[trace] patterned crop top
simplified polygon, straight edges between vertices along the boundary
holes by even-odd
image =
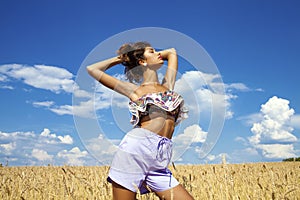
[[[169,115],[174,116],[175,120],[175,125],[178,125],[180,122],[188,117],[187,112],[188,114],[188,110],[184,105],[184,101],[182,96],[175,92],[170,90],[168,90],[164,92],[150,93],[146,94],[140,97],[138,100],[129,102],[129,110],[132,115],[132,117],[130,121],[133,126],[135,127],[139,125],[140,119],[142,115],[147,115],[149,114],[148,110],[150,105],[154,105],[157,109],[168,112]]]

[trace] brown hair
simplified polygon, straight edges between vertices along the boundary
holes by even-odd
[[[130,82],[140,82],[143,76],[143,72],[142,67],[137,67],[140,65],[139,62],[140,60],[145,59],[143,55],[146,49],[144,48],[152,46],[147,42],[137,42],[135,43],[127,43],[121,46],[117,52],[122,61],[122,63],[125,67],[125,71],[124,72],[127,78]]]

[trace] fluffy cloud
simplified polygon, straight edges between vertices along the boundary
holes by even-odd
[[[67,144],[73,144],[73,139],[70,135],[66,135],[64,136],[58,136],[58,139],[62,142],[60,143]]]
[[[199,125],[196,124],[189,126],[184,129],[183,133],[181,133],[172,138],[174,144],[174,148],[173,155],[174,160],[176,160],[180,158],[183,153],[193,145],[193,143],[202,143],[206,140],[207,134],[207,132],[203,131],[201,127]]]
[[[233,117],[234,113],[231,108],[231,101],[238,97],[233,92],[244,92],[252,90],[242,83],[237,83],[227,84],[223,83],[221,76],[218,74],[211,74],[198,71],[187,71],[176,81],[175,90],[184,97],[185,103],[189,110],[189,114],[190,118],[187,120],[192,124],[199,124],[200,118],[201,115],[201,124],[209,133],[201,148],[201,152],[197,152],[202,158],[207,155],[207,153],[211,151],[219,136],[222,130],[224,121]],[[175,155],[186,150],[183,145],[180,145],[179,151],[175,151]]]
[[[105,164],[107,165],[111,163],[113,156],[117,149],[117,145],[119,144],[120,140],[112,141],[113,140],[109,140],[102,134],[98,134],[100,135],[96,138],[92,138],[87,141],[87,149],[89,149],[89,151],[101,164]]]
[[[94,163],[93,159],[86,151],[82,151],[77,147],[72,147],[73,142],[73,138],[69,135],[59,135],[52,133],[49,129],[45,128],[41,133],[37,134],[33,132],[14,132],[10,133],[0,132],[0,160],[4,160],[9,157],[9,164],[27,165],[28,164],[54,164],[58,165],[67,164],[77,165],[84,164]],[[66,146],[72,149],[70,150],[65,150]]]
[[[97,82],[96,84],[95,93],[95,109],[97,110],[110,108],[112,105],[115,106],[122,108],[127,108],[128,106],[128,98],[120,94],[119,94],[112,90]],[[124,79],[123,76],[117,75],[115,76],[121,80]]]
[[[42,133],[41,133],[39,138],[46,143],[55,144],[59,143],[66,144],[73,144],[73,138],[69,135],[61,136],[57,136],[57,135],[53,133],[51,134],[49,129],[47,129],[45,128]]]
[[[85,163],[84,159],[81,158],[86,158],[84,157],[88,156],[88,152],[86,151],[82,151],[77,147],[75,147],[70,150],[69,151],[65,150],[60,151],[57,155],[58,158],[62,158],[64,159],[66,163],[64,164],[73,165],[84,165]]]
[[[1,86],[2,89],[6,88],[13,89],[13,87],[8,85],[7,84],[13,80],[13,79],[21,81],[30,86],[40,89],[48,90],[57,94],[64,93],[69,94],[73,94],[74,97],[77,97],[91,99],[93,95],[87,91],[81,90],[74,80],[74,75],[70,72],[63,68],[58,67],[54,66],[38,65],[31,66],[18,64],[7,64],[0,66],[0,82],[5,82],[6,84],[5,86]],[[54,101],[37,102],[33,102],[34,107],[44,107],[57,114],[62,115],[66,114],[71,115],[75,114],[80,116],[91,117],[91,107],[86,105],[90,105],[91,101],[89,99],[88,101],[75,106],[69,105],[55,105]]]
[[[10,142],[8,143],[0,144],[0,150],[1,150],[0,152],[8,156],[12,154],[12,152],[16,147],[16,142]]]
[[[175,142],[173,143],[177,143],[181,145],[188,145],[192,143],[203,143],[205,140],[207,136],[207,132],[203,131],[199,125],[195,124],[190,126],[189,126],[184,129],[183,133],[180,134],[174,137],[173,141]]]
[[[295,151],[293,147],[293,143],[298,141],[297,137],[292,134],[293,128],[291,125],[290,126],[292,117],[294,114],[294,110],[289,107],[289,101],[285,99],[279,98],[275,96],[271,98],[266,103],[261,106],[260,114],[262,115],[262,119],[258,122],[254,123],[251,129],[253,136],[248,138],[250,144],[256,148],[261,150],[264,157],[268,158],[279,159],[295,156]]]
[[[52,161],[53,157],[53,155],[49,155],[45,150],[35,149],[33,149],[31,153],[32,157],[33,157],[40,161]]]
[[[7,84],[14,79],[21,81],[30,86],[40,89],[48,90],[57,94],[63,93],[70,94],[75,98],[82,99],[78,102],[73,102],[73,105],[68,104],[62,105],[58,105],[53,101],[36,101],[31,104],[36,107],[43,107],[59,115],[74,115],[89,118],[93,118],[95,110],[110,108],[112,104],[119,107],[127,107],[127,98],[117,94],[96,82],[94,92],[95,90],[95,95],[89,91],[82,90],[74,80],[74,75],[68,71],[66,69],[54,66],[38,65],[30,66],[18,64],[0,65],[0,82],[4,82]],[[1,87],[2,89],[7,88],[12,89],[13,87],[6,85]],[[117,78],[124,79],[124,75],[116,75]]]
[[[232,100],[238,97],[232,94],[233,91],[242,91],[242,92],[251,90],[247,86],[241,83],[225,84],[223,83],[220,74],[209,74],[203,73],[199,71],[188,71],[183,74],[181,78],[176,81],[175,90],[184,96],[187,106],[192,110],[199,113],[202,112],[211,112],[213,106],[215,111],[219,112],[219,115],[223,115],[227,118],[231,118],[233,116],[233,112],[230,107]]]
[[[261,149],[262,151],[263,156],[267,158],[273,159],[274,158],[285,158],[296,157],[295,150],[293,144],[259,144],[261,145],[257,145],[257,148]]]
[[[13,78],[20,80],[27,84],[36,88],[44,89],[49,90],[56,93],[59,93],[63,91],[70,93],[73,91],[74,81],[72,80],[73,74],[66,70],[66,69],[53,66],[38,65],[30,66],[23,65],[19,64],[9,64],[7,65],[2,65],[0,72],[6,79]]]

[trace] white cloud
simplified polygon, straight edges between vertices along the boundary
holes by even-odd
[[[66,135],[64,136],[58,136],[58,139],[62,142],[60,143],[67,144],[73,144],[73,139],[70,135]]]
[[[49,90],[56,93],[59,93],[63,91],[70,93],[73,91],[74,81],[72,80],[73,74],[66,70],[66,69],[53,66],[38,65],[30,66],[18,64],[9,64],[7,65],[2,65],[0,73],[8,77],[23,81],[25,83],[36,88],[44,89]]]
[[[113,140],[109,140],[102,134],[98,134],[100,135],[96,138],[92,138],[87,141],[87,148],[100,163],[105,164],[110,164],[112,160],[113,156],[117,149],[117,145],[118,145],[120,141],[119,140],[111,141]]]
[[[73,79],[74,75],[66,69],[54,66],[38,65],[31,66],[18,64],[9,64],[5,65],[0,65],[0,82],[6,82],[6,84],[11,80],[16,79],[25,83],[26,84],[36,88],[47,90],[59,94],[63,92],[68,94],[72,94],[76,97],[85,98],[91,99],[93,95],[87,91],[81,90]],[[74,113],[73,110],[72,105],[67,105],[57,106],[54,101],[37,101],[32,103],[36,107],[44,107],[49,108],[49,110],[57,114],[61,115],[66,114],[71,115],[75,114],[77,115],[90,116],[89,110],[85,112],[86,108],[86,104],[84,103],[75,106]],[[14,87],[6,85],[5,88],[12,89]]]
[[[50,130],[45,128],[41,133],[40,135],[44,137],[55,138],[56,138],[56,134],[50,134]]]
[[[6,133],[0,131],[0,158],[9,157],[10,162],[14,160],[14,163],[19,165],[34,164],[40,164],[35,161],[51,161],[55,164],[65,164],[65,158],[61,157],[57,157],[58,152],[63,152],[67,145],[70,148],[73,143],[73,138],[69,135],[59,135],[52,133],[49,129],[45,128],[42,132],[38,133],[30,132],[16,132]],[[85,159],[87,161],[92,162],[92,158],[90,156],[86,156]]]
[[[12,142],[8,143],[0,144],[0,152],[1,152],[6,155],[11,155],[13,150],[16,148],[16,142]]]
[[[35,149],[33,149],[31,153],[32,157],[33,157],[40,161],[51,161],[53,159],[53,155],[49,155],[45,150]]]
[[[207,132],[203,131],[201,127],[199,125],[195,124],[190,126],[189,126],[184,129],[183,133],[182,133],[178,135],[173,138],[173,142],[179,145],[188,145],[188,144],[197,142],[198,143],[202,143],[206,140],[207,134]]]
[[[273,96],[273,97],[269,99],[267,103],[262,105],[261,108],[261,112],[266,115],[264,117],[267,119],[273,119],[279,122],[287,122],[291,117],[294,113],[294,110],[289,107],[289,101],[285,99],[279,98],[275,96]]]
[[[261,106],[261,113],[264,119],[259,122],[253,124],[251,130],[254,135],[249,138],[249,141],[253,144],[265,143],[274,142],[296,142],[297,138],[292,134],[293,128],[288,125],[295,110],[289,108],[289,101],[284,99],[279,98],[275,96],[270,98],[267,103]]]
[[[263,151],[262,152],[262,153],[264,157],[272,159],[287,158],[296,157],[295,150],[293,144],[263,144],[261,145],[256,146]]]
[[[73,109],[74,107],[70,105],[63,105],[59,106],[55,106],[48,109],[55,113],[59,115],[73,115],[74,113],[73,114]]]
[[[129,99],[126,97],[106,87],[98,82],[96,82],[95,93],[95,107],[97,110],[110,108],[113,104],[113,106],[117,106],[121,108],[127,108]],[[116,75],[117,78],[122,79],[120,75]]]
[[[81,101],[79,104],[75,105],[69,105],[53,106],[48,109],[59,115],[73,115],[88,118],[93,118],[95,110],[94,103],[91,99],[86,101]]]
[[[260,88],[256,88],[258,89],[255,89],[255,91],[262,92],[264,92],[264,89]]]
[[[257,149],[262,150],[262,155],[267,158],[278,159],[295,156],[295,152],[293,144],[298,141],[297,137],[291,132],[295,129],[291,126],[291,120],[294,114],[294,110],[289,107],[289,101],[285,99],[279,98],[275,96],[268,100],[265,104],[261,105],[260,115],[262,115],[262,119],[260,121],[253,123],[251,130],[253,134],[252,136],[248,138],[249,141],[252,146]]]
[[[8,80],[7,76],[3,75],[4,74],[0,74],[0,82],[6,82]],[[0,72],[1,73],[1,69]]]
[[[70,150],[71,151],[65,150],[61,150],[63,151],[58,152],[57,157],[59,158],[63,158],[66,164],[71,165],[84,165],[85,163],[84,157],[88,156],[88,152],[86,151],[82,151],[77,147],[75,147]]]
[[[183,96],[185,100],[185,102],[191,111],[192,110],[198,112],[211,109],[212,99],[213,92],[208,88],[208,86],[214,78],[216,76],[214,76],[210,74],[205,74],[201,72],[197,71],[188,71],[183,74],[181,78],[177,80],[175,86],[175,90]]]
[[[86,98],[92,98],[93,96],[90,92],[83,90],[81,90],[77,84],[74,84],[73,89],[73,94],[75,97]]]
[[[6,89],[13,90],[14,88],[14,87],[7,85],[0,85],[1,90],[2,89]],[[0,82],[1,82],[1,81],[0,80]]]
[[[20,131],[9,133],[1,132],[0,130],[0,141],[3,142],[8,141],[25,140],[28,138],[35,137],[36,135],[32,132],[20,132]]]
[[[2,82],[6,81],[6,82],[13,78],[22,81],[26,84],[36,88],[48,90],[58,94],[64,92],[68,94],[73,94],[75,98],[82,98],[84,99],[71,105],[58,105],[53,101],[36,101],[31,104],[36,107],[44,107],[53,112],[59,115],[74,115],[89,118],[93,118],[95,110],[110,108],[112,105],[124,108],[128,106],[128,102],[127,98],[111,90],[96,82],[95,95],[87,91],[80,89],[73,79],[74,75],[65,69],[53,66],[38,65],[30,66],[17,64],[1,65],[0,75]],[[125,78],[120,75],[115,75],[123,80]],[[10,86],[5,86],[8,87],[13,88]]]
[[[39,135],[41,136],[40,139],[42,141],[45,143],[54,144],[60,143],[67,144],[73,144],[73,138],[69,135],[61,136],[57,136],[57,135],[53,133],[51,134],[49,129],[45,128],[41,134]]]
[[[189,126],[184,129],[183,133],[177,134],[179,135],[174,136],[172,140],[174,144],[173,157],[174,160],[176,160],[187,150],[188,150],[193,143],[202,143],[206,140],[207,134],[207,132],[203,131],[201,127],[199,125],[195,124],[190,126]]]
[[[230,84],[226,84],[226,89],[230,91],[235,90],[241,91],[245,92],[250,91],[250,87],[249,89],[245,84],[241,83],[234,83]]]
[[[249,91],[250,89],[245,85],[241,83],[235,83],[228,85],[223,83],[219,74],[206,74],[199,71],[188,71],[183,74],[181,78],[177,80],[175,86],[175,90],[183,96],[188,107],[194,112],[200,113],[201,112],[211,112],[213,107],[216,109],[214,110],[220,113],[217,115],[224,115],[227,119],[232,118],[233,114],[234,114],[230,107],[231,103],[230,101],[237,98],[237,96],[231,93],[233,89],[236,91]]]
[[[33,102],[33,104],[32,102],[33,106],[38,107],[49,107],[53,105],[54,105],[55,102],[51,101],[44,101],[42,102]]]

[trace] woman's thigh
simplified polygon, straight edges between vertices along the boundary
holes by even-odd
[[[168,190],[159,192],[156,192],[156,194],[160,199],[165,200],[192,200],[194,199],[182,185],[177,185],[177,186]]]
[[[136,193],[133,192],[114,182],[112,182],[113,199],[114,200],[136,200]]]

